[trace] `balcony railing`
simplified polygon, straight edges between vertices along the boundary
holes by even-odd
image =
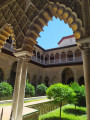
[[[32,58],[32,60],[41,64],[47,65],[48,64],[60,64],[67,63],[71,63],[75,62],[73,63],[78,62],[82,62],[83,60],[82,61],[82,56],[77,57],[73,58],[61,59],[49,60],[43,61],[45,60],[39,60],[41,59],[34,57],[36,56],[32,56],[31,60]]]

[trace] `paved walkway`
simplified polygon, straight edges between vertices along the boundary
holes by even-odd
[[[39,97],[34,97],[24,98],[24,101],[35,100],[46,98],[48,97],[46,96],[37,96]],[[2,100],[4,101],[0,101],[0,104],[11,103],[12,103],[12,100]]]
[[[27,114],[34,113],[32,112],[37,112],[38,110],[32,108],[28,108],[27,106],[41,103],[51,101],[47,99],[46,100],[34,101],[35,102],[24,103],[23,114],[23,116]],[[3,119],[1,120],[9,120],[10,118],[11,110],[11,106],[7,106],[9,107],[3,107]],[[0,113],[1,115],[2,108],[0,108]]]

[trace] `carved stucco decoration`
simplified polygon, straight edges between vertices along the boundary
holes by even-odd
[[[73,33],[76,39],[80,39],[80,38],[85,36],[85,32],[83,27],[82,26],[82,22],[79,18],[78,20],[76,13],[72,12],[72,10],[64,5],[63,4],[59,4],[58,2],[55,4],[52,2],[50,3],[44,6],[46,7],[42,8],[44,9],[40,11],[38,16],[36,16],[30,26],[30,29],[27,30],[26,35],[27,36],[28,36],[27,40],[25,37],[25,41],[22,47],[25,51],[25,49],[29,50],[29,46],[31,50],[31,45],[35,45],[34,44],[36,40],[39,36],[39,34],[43,29],[44,25],[45,27],[49,21],[53,19],[52,18],[54,15],[57,19],[58,16],[60,20],[64,20],[65,23],[69,23],[68,24],[71,29],[72,27]]]
[[[16,39],[16,44],[17,48],[23,48],[23,50],[29,50],[30,52],[33,51],[34,47],[35,43],[36,45],[36,40],[38,36],[39,38],[39,33],[42,31],[44,26],[47,25],[48,21],[52,20],[52,17],[55,16],[56,18],[59,17],[61,21],[63,19],[66,24],[67,22],[72,29],[73,29],[75,37],[78,37],[75,39],[83,38],[86,32],[88,31],[85,31],[89,28],[86,29],[87,26],[85,24],[87,23],[84,16],[83,6],[85,8],[83,5],[84,4],[83,0],[46,0],[22,0],[9,0],[4,6],[0,8],[0,28],[4,26],[6,23],[10,23],[13,27],[15,33]]]
[[[5,44],[7,39],[9,39],[9,37],[11,37],[13,42],[14,47],[16,44],[15,37],[14,33],[13,28],[10,24],[7,24],[3,26],[4,27],[0,29],[0,51],[4,45]]]

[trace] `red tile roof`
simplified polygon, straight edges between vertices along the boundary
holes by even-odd
[[[58,43],[58,45],[65,39],[71,38],[75,36],[74,35],[70,35],[70,36],[63,37]]]

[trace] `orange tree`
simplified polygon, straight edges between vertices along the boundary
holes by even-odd
[[[55,102],[60,105],[60,120],[61,120],[61,112],[62,102],[64,102],[73,101],[76,95],[72,88],[71,88],[67,85],[66,85],[59,83],[57,84],[52,85],[47,89],[46,93],[49,99],[54,99]]]

